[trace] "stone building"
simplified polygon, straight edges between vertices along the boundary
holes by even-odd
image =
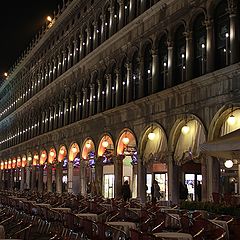
[[[238,160],[234,159],[232,169],[225,168],[224,159],[219,159],[201,154],[199,146],[203,143],[215,139],[239,128],[240,124],[237,118],[240,113],[239,107],[240,65],[239,0],[94,0],[88,1],[70,0],[58,8],[58,12],[48,24],[39,32],[21,57],[12,68],[7,79],[0,88],[0,140],[1,188],[14,188],[62,192],[63,191],[85,194],[90,192],[101,194],[106,197],[117,197],[121,195],[121,186],[124,180],[129,180],[133,197],[139,197],[144,201],[149,194],[153,179],[157,180],[160,186],[163,200],[179,201],[179,182],[186,182],[190,199],[196,200],[196,182],[201,183],[202,195],[203,200],[211,199],[212,192],[228,192],[230,182],[236,183],[235,192],[239,194]]]

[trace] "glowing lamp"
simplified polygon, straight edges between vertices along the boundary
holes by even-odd
[[[32,159],[32,157],[30,155],[28,158],[28,161],[31,161]]]
[[[187,127],[187,124],[183,126],[181,130],[181,131],[185,136],[189,131],[190,129],[188,125]]]
[[[17,162],[21,162],[21,159],[19,158],[18,157]]]
[[[91,144],[92,143],[88,142],[85,144],[86,148],[89,148],[87,149],[91,148]]]
[[[50,153],[51,158],[52,157],[54,156],[54,152],[52,150]]]
[[[64,149],[60,149],[60,154],[63,155],[64,153]]]
[[[230,126],[231,124],[231,126],[235,124],[236,120],[234,115],[232,114],[228,117],[227,121]]]
[[[46,156],[45,152],[44,154],[43,152],[41,155],[42,158],[45,158]]]
[[[233,166],[233,161],[231,160],[227,160],[224,162],[224,166],[227,168],[232,168]]]
[[[75,153],[77,152],[77,149],[74,145],[72,148],[72,152]]]
[[[107,148],[109,144],[107,140],[105,140],[102,142],[102,146],[105,148]]]
[[[128,137],[124,137],[122,140],[122,142],[126,145],[128,145],[129,141],[130,141]]]
[[[38,155],[36,155],[35,154],[34,159],[38,159]]]
[[[48,20],[46,21],[52,22],[52,18],[49,16],[48,15],[46,19]]]
[[[16,162],[15,158],[13,161],[14,165]]]
[[[154,132],[150,132],[148,135],[148,139],[152,141],[153,140],[155,139],[155,133]]]
[[[25,161],[26,161],[26,157],[23,157],[22,160]]]

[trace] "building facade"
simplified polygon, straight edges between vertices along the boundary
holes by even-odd
[[[230,192],[230,183],[234,182],[234,192],[240,193],[238,166],[238,160],[234,159],[231,171],[225,167],[224,160],[202,155],[199,146],[206,141],[213,140],[234,130],[240,128],[237,118],[239,111],[240,63],[239,2],[234,0],[181,0],[95,0],[87,1],[71,0],[60,6],[52,21],[42,29],[10,71],[8,77],[0,89],[0,140],[1,188],[9,189],[13,188],[62,192],[63,191],[85,194],[90,192],[97,193],[109,198],[121,196],[121,187],[124,180],[129,180],[133,197],[138,197],[145,201],[149,194],[153,178],[159,182],[163,199],[178,203],[180,181],[187,184],[190,200],[197,200],[196,187],[197,182],[201,184],[203,200],[210,200],[213,192]]]

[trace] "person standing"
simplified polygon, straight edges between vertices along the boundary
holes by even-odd
[[[127,200],[128,202],[131,196],[130,186],[129,185],[128,180],[126,180],[123,185],[122,188],[122,195],[123,199],[126,203]]]
[[[161,199],[160,198],[160,188],[157,181],[155,180],[154,180],[151,188],[152,202],[154,204],[156,204],[157,200]]]
[[[196,189],[197,201],[201,201],[202,196],[201,191],[201,185],[200,181],[197,181]]]

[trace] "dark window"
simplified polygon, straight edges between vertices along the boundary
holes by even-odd
[[[185,61],[186,55],[185,51],[186,47],[186,43],[184,33],[184,26],[182,26],[177,29],[177,30],[174,37],[174,46],[173,65],[173,77],[174,85],[176,85],[184,81],[185,77]]]
[[[117,66],[113,65],[111,73],[111,91],[110,89],[111,93],[111,106],[113,109],[116,105],[116,71],[115,73],[116,69],[116,67]]]
[[[121,66],[121,78],[122,82],[121,80],[122,86],[121,86],[122,88],[122,104],[126,103],[127,91],[127,70],[126,59],[124,59]]]
[[[223,1],[216,7],[215,11],[214,20],[215,26],[214,24],[215,36],[215,63],[216,69],[219,69],[224,67],[228,65],[229,63],[229,23],[229,16],[227,12],[227,1]]]
[[[144,96],[146,96],[150,94],[151,93],[152,83],[152,57],[151,46],[152,45],[148,44],[145,46],[144,55],[144,75],[143,80],[144,92]]]
[[[132,99],[134,100],[139,98],[139,85],[140,69],[140,65],[139,61],[138,52],[135,52],[133,56],[132,63],[132,80],[131,84],[132,94]]]
[[[193,53],[194,59],[194,63],[193,76],[196,77],[203,75],[206,71],[206,29],[204,25],[204,22],[205,18],[203,14],[199,15],[201,16],[198,16],[193,25],[193,47],[194,55]]]

